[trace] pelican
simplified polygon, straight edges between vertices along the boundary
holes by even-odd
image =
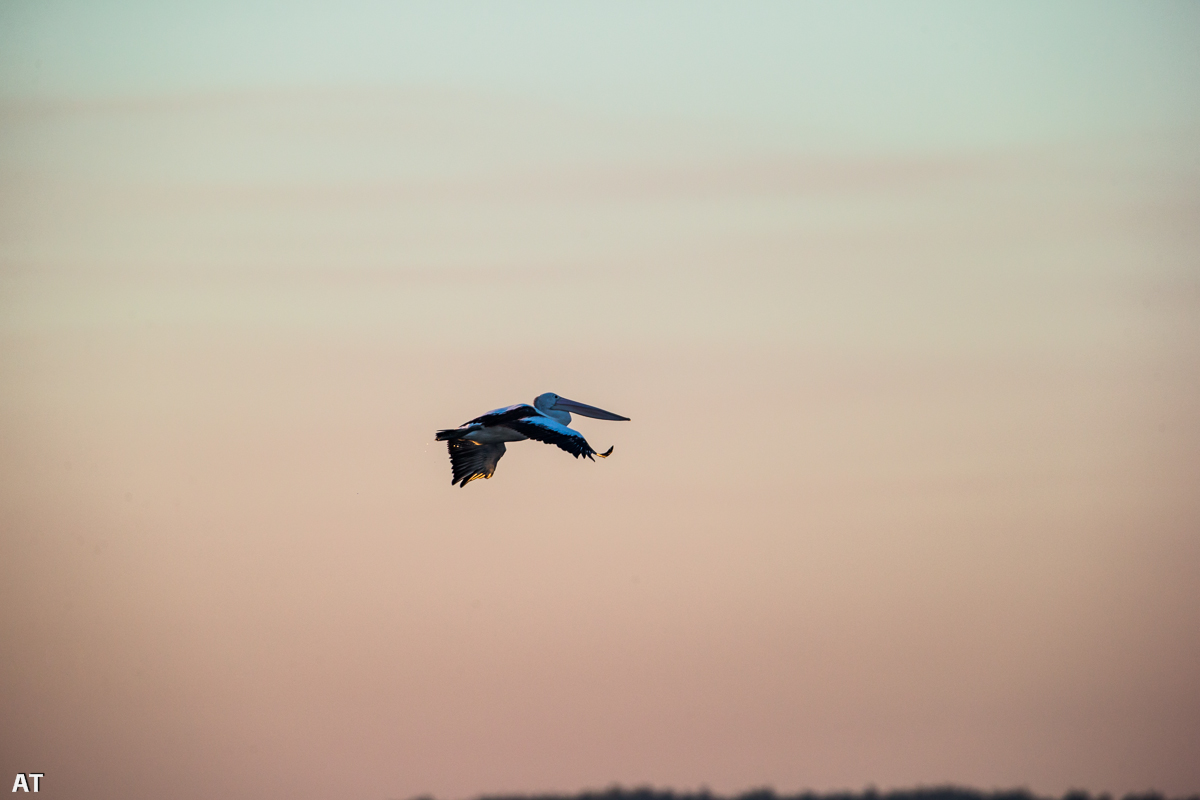
[[[447,442],[452,466],[452,484],[465,488],[466,484],[478,478],[490,479],[506,449],[504,443],[531,439],[555,445],[576,457],[584,456],[592,460],[595,454],[606,459],[613,451],[613,446],[603,453],[597,453],[580,433],[568,427],[572,413],[603,420],[625,421],[629,418],[547,392],[538,396],[532,405],[520,404],[497,409],[482,415],[456,428],[436,431],[436,440]]]

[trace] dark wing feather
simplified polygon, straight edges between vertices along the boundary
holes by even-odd
[[[514,420],[506,423],[508,427],[532,439],[555,445],[577,458],[583,456],[591,459],[596,452],[578,432],[548,417],[539,414],[538,416]]]
[[[490,426],[506,424],[512,421],[539,414],[535,407],[528,404],[519,404],[490,411],[463,424],[465,425],[478,424]]]
[[[504,443],[480,444],[461,439],[447,441],[452,467],[452,485],[456,484],[464,488],[467,483],[478,478],[490,478],[494,473],[498,462],[506,450]]]

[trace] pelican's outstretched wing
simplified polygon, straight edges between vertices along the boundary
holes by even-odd
[[[596,452],[578,432],[546,416],[539,414],[535,416],[517,419],[505,423],[507,427],[532,439],[555,445],[576,457],[585,456],[592,460]]]
[[[480,424],[487,426],[492,426],[506,424],[510,421],[540,414],[534,406],[527,404],[519,404],[490,411],[465,423],[463,425]]]
[[[506,450],[504,443],[479,444],[463,439],[455,439],[447,442],[452,466],[452,485],[456,484],[464,488],[467,483],[478,478],[490,478],[494,473],[498,462]]]

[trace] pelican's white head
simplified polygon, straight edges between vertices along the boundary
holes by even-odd
[[[543,413],[560,420],[565,424],[569,424],[571,412],[585,416],[602,420],[625,421],[630,419],[589,405],[566,399],[552,392],[548,392],[538,396],[534,402],[534,406]],[[566,416],[565,420],[560,418]]]

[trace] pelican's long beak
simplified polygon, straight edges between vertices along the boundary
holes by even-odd
[[[554,408],[589,417],[603,420],[618,421],[628,421],[629,418],[588,405],[569,400],[561,397],[555,403]]]

